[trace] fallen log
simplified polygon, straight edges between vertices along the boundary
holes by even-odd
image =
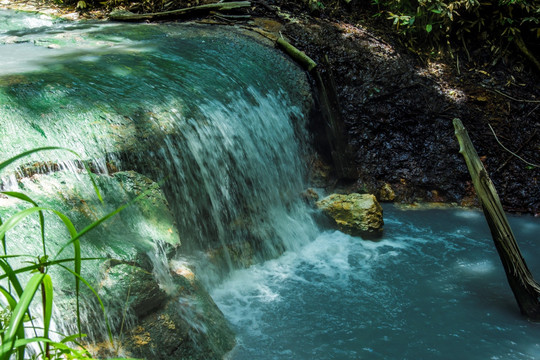
[[[540,321],[540,286],[534,279],[522,256],[501,204],[498,194],[485,169],[460,119],[454,119],[455,134],[460,145],[460,152],[464,157],[473,182],[474,187],[480,202],[491,232],[494,243],[504,268],[509,283],[522,314],[535,321]]]
[[[122,21],[131,21],[154,20],[179,17],[198,14],[201,13],[208,13],[212,11],[228,11],[236,9],[251,7],[251,1],[236,1],[232,2],[214,3],[179,9],[155,13],[137,14],[126,11],[112,11],[109,16],[109,20]]]
[[[292,45],[284,39],[280,37],[276,42],[280,48],[298,63],[307,71],[312,71],[317,65],[317,63],[304,53]]]

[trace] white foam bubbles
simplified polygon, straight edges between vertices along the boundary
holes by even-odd
[[[467,262],[459,261],[456,266],[459,272],[471,275],[484,275],[489,274],[496,270],[495,264],[490,260],[481,260],[474,262]]]

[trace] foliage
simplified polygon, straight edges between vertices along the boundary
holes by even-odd
[[[0,220],[0,238],[4,252],[0,257],[0,266],[2,270],[0,276],[7,284],[0,285],[0,292],[5,300],[0,306],[0,360],[7,360],[14,356],[18,359],[24,359],[28,346],[36,343],[39,347],[39,353],[31,358],[51,359],[79,359],[92,357],[76,340],[82,338],[79,309],[79,298],[80,282],[84,283],[96,296],[104,313],[105,309],[97,293],[85,279],[80,276],[83,259],[81,255],[79,239],[107,219],[124,209],[124,206],[110,213],[78,232],[69,217],[54,209],[41,207],[25,194],[19,192],[3,191],[2,195],[22,200],[31,206],[14,214],[5,221]],[[75,292],[77,303],[77,326],[80,333],[63,337],[58,341],[52,340],[50,328],[53,304],[53,282],[48,270],[53,267],[63,268],[73,275]],[[21,260],[31,256],[9,254],[7,248],[7,233],[17,227],[24,219],[36,213],[39,217],[42,254],[30,261],[30,265],[16,268],[12,265],[13,260]],[[54,257],[48,254],[44,228],[46,212],[56,215],[69,231],[70,237]],[[78,155],[71,150],[57,147],[44,147],[25,152],[0,163],[0,171],[19,159],[39,151],[52,150],[66,150]],[[41,305],[43,329],[34,324],[32,305],[37,292],[41,293],[37,301]],[[74,258],[59,258],[59,256],[70,245],[74,250]],[[91,173],[89,171],[97,197],[102,199]],[[26,337],[25,329],[30,329],[34,333],[34,337]],[[109,337],[112,342],[112,336],[109,329]],[[69,343],[74,343],[76,347],[70,346]],[[67,266],[72,262],[72,268]]]
[[[523,40],[527,43],[537,44],[540,39],[540,2],[536,0],[372,0],[379,9],[379,16],[386,15],[400,33],[406,35],[412,45],[426,43],[437,47],[449,45],[452,49],[462,46],[466,48],[467,44],[488,44],[494,53],[502,52],[510,45]]]

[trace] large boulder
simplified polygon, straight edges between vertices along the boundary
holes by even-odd
[[[334,220],[339,230],[354,236],[360,236],[368,238],[377,237],[382,235],[383,227],[383,210],[374,195],[353,193],[348,195],[338,194],[333,194],[317,202],[317,207]]]

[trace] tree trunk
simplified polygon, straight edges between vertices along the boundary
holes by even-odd
[[[489,177],[460,119],[454,119],[455,134],[460,145],[460,152],[464,157],[473,181],[474,187],[481,204],[491,232],[494,243],[504,268],[510,286],[516,299],[522,314],[535,321],[540,321],[540,285],[535,281],[522,256],[501,204],[500,200],[494,186]]]

